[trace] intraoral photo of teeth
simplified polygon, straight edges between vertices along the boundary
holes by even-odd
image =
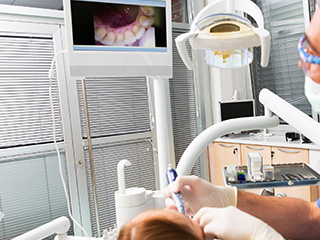
[[[95,40],[97,45],[120,46],[132,46],[155,47],[155,34],[153,25],[154,23],[154,7],[144,6],[124,5],[108,4],[94,11],[94,18]]]
[[[74,45],[82,45],[116,47],[135,47],[148,48],[167,47],[166,40],[166,35],[165,8],[156,6],[147,6],[139,5],[102,2],[82,1],[71,1],[72,14],[73,36]]]

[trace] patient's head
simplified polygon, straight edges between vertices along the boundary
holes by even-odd
[[[150,210],[142,213],[130,221],[120,229],[118,240],[158,240],[162,239],[169,240],[203,240],[203,234],[201,229],[199,225],[190,219],[186,216],[180,213],[173,209],[159,209],[157,210]]]

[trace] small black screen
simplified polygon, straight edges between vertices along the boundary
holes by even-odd
[[[253,100],[247,100],[249,101],[244,101],[224,102],[220,102],[221,117],[221,121],[237,118],[244,117],[250,117],[254,116],[254,102]]]

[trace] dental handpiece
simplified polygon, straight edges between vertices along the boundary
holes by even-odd
[[[171,194],[172,198],[174,201],[179,212],[183,214],[186,214],[184,203],[184,199],[181,192],[180,191],[177,193],[173,193]],[[176,171],[172,168],[170,164],[169,163],[168,169],[166,175],[168,183],[169,184],[175,181],[177,177],[177,175]]]

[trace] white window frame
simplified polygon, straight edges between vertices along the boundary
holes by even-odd
[[[73,137],[80,131],[73,131],[70,118],[75,114],[69,114],[69,103],[67,85],[69,84],[66,78],[66,73],[60,62],[57,65],[58,80],[60,95],[62,119],[64,130],[64,143],[58,144],[59,148],[65,150],[66,154],[66,161],[69,179],[69,187],[73,217],[91,234],[91,226],[89,214],[89,210],[88,195],[86,187],[77,187],[80,186],[86,186],[86,180],[84,168],[81,162],[83,158],[81,155],[82,152],[81,143],[77,145],[73,143]],[[11,6],[9,5],[0,5],[0,32],[10,32],[17,36],[46,36],[53,37],[54,47],[56,53],[64,49],[62,38],[63,32],[64,17],[62,11]],[[8,157],[19,154],[31,154],[35,152],[40,152],[55,151],[55,144],[45,144],[37,146],[31,146],[15,148],[15,151],[10,151],[10,149],[0,149],[0,157]],[[81,230],[75,226],[75,235],[81,235]],[[75,146],[81,149],[72,149]],[[78,99],[75,97],[72,99]]]

